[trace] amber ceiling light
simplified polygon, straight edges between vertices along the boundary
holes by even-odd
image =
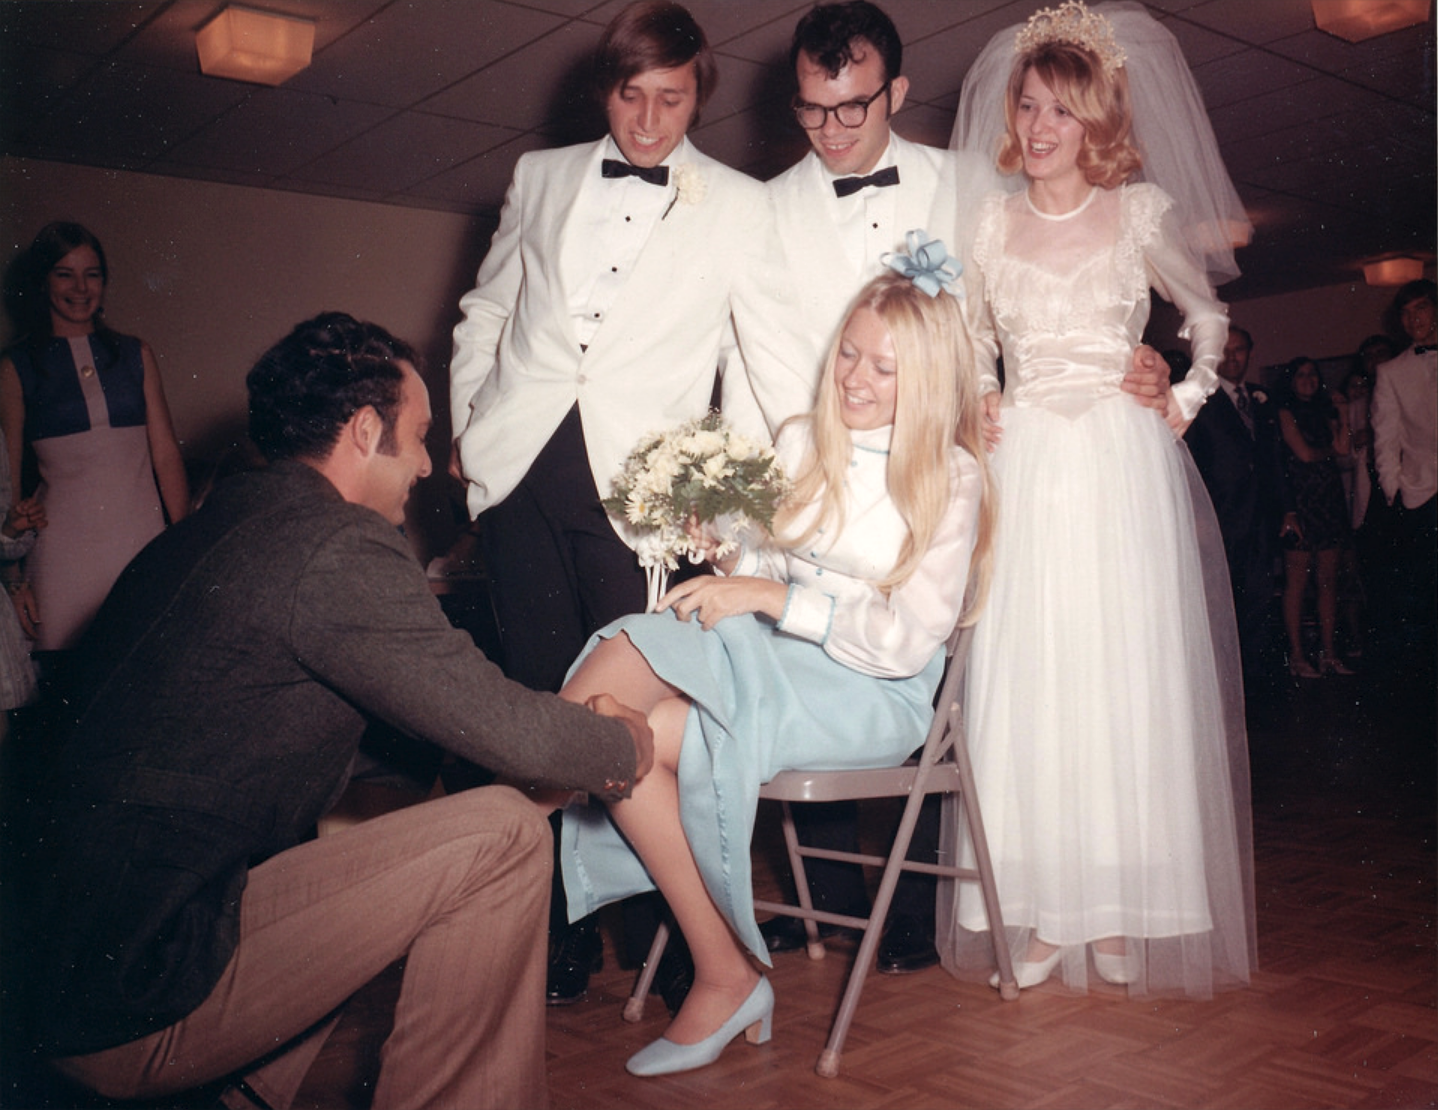
[[[1351,42],[1356,43],[1406,27],[1427,21],[1430,0],[1310,0],[1316,25],[1319,29]]]
[[[201,71],[206,75],[274,86],[278,86],[308,66],[311,60],[315,29],[313,21],[232,5],[223,9],[197,32],[196,41]]]
[[[1424,267],[1422,260],[1412,257],[1398,256],[1367,263],[1363,266],[1366,283],[1373,286],[1398,286],[1423,277]]]

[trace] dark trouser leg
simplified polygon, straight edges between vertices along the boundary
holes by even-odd
[[[854,802],[797,803],[791,807],[799,841],[806,846],[838,851],[858,851],[858,807]],[[862,869],[858,865],[816,859],[804,861],[814,908],[831,912],[861,914],[866,913],[869,902]]]
[[[644,574],[630,549],[618,538],[601,504],[589,463],[577,405],[567,414],[514,492],[480,518],[503,654],[502,666],[508,676],[534,689],[556,691],[590,635],[618,617],[643,610],[646,594]],[[555,866],[550,928],[554,942],[547,993],[551,1002],[575,1001],[582,996],[601,947],[593,920],[570,927],[559,866]],[[651,908],[640,907],[632,930],[651,939],[657,920]],[[557,846],[558,814],[553,821]]]

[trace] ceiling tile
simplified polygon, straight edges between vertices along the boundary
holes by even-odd
[[[47,116],[35,120],[22,134],[22,141],[32,149],[81,152],[105,159],[105,165],[142,165],[191,134],[248,94],[248,86],[201,78],[197,80],[163,68],[108,61],[86,75]]]
[[[289,83],[297,89],[398,107],[413,105],[454,84],[560,25],[561,17],[503,4],[477,4],[470,0],[403,0],[380,9],[315,57],[313,65]]]
[[[464,119],[503,124],[514,130],[534,130],[555,119],[589,110],[588,61],[600,34],[598,29],[583,23],[571,22],[559,26],[442,91],[425,102],[425,111]]]
[[[281,88],[259,90],[214,121],[168,151],[166,160],[185,165],[282,176],[377,126],[393,113],[390,109],[368,104],[346,101]]]
[[[405,112],[394,116],[381,125],[319,157],[287,175],[296,180],[320,184],[327,183],[374,190],[385,196],[402,190],[513,138],[515,133],[506,129],[417,112]]]

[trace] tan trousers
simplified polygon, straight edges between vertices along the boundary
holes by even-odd
[[[491,786],[416,805],[285,851],[251,871],[241,905],[241,935],[236,952],[209,998],[182,1021],[131,1043],[54,1062],[62,1072],[109,1097],[128,1099],[164,1096],[235,1074],[275,1110],[288,1108],[346,999],[402,956],[406,962],[393,1030],[383,1047],[374,1108],[425,1107],[463,1109],[547,1106],[544,1064],[544,987],[552,844],[548,824],[533,805],[511,788]]]

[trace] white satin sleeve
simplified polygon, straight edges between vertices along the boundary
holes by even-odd
[[[849,581],[860,588],[829,593],[817,586],[791,582],[785,610],[778,627],[784,632],[819,643],[830,657],[856,671],[877,677],[896,678],[912,676],[927,666],[952,632],[962,609],[975,539],[983,485],[979,465],[967,452],[955,447],[949,504],[928,550],[911,577],[887,596],[873,586]]]
[[[1001,390],[997,369],[999,347],[993,315],[987,298],[984,265],[992,260],[995,251],[1001,249],[1002,227],[1002,202],[1004,194],[995,192],[985,196],[980,204],[981,211],[972,241],[964,244],[961,259],[964,269],[961,277],[964,293],[963,307],[975,357],[980,397]]]
[[[1185,321],[1178,335],[1189,342],[1192,352],[1192,366],[1182,381],[1174,386],[1172,392],[1185,419],[1190,421],[1218,385],[1217,369],[1228,334],[1228,316],[1226,306],[1218,300],[1202,264],[1187,248],[1173,207],[1169,206],[1159,221],[1157,231],[1144,246],[1145,265],[1150,282],[1160,295],[1178,308]]]

